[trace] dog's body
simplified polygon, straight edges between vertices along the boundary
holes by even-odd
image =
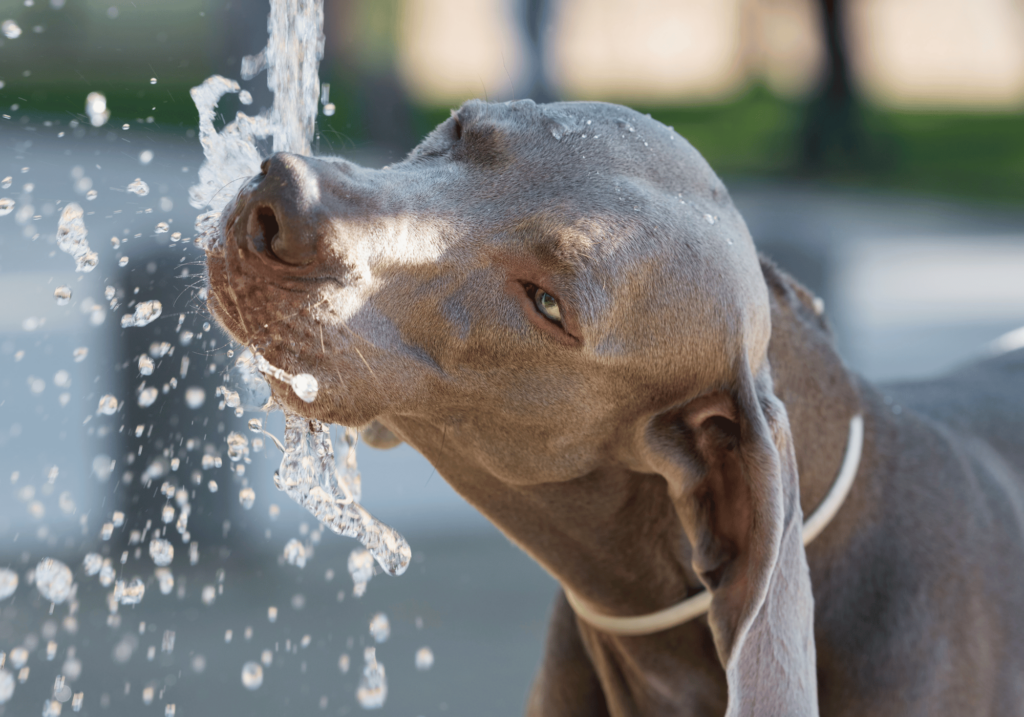
[[[276,393],[288,407],[330,422],[373,425],[366,435],[381,446],[404,439],[424,454],[456,489],[570,589],[601,613],[631,616],[658,610],[704,588],[712,592],[709,616],[645,637],[617,637],[594,629],[558,600],[544,662],[527,707],[530,715],[807,715],[896,715],[1024,714],[1024,577],[1024,350],[993,359],[939,382],[877,390],[849,375],[838,356],[813,297],[768,262],[758,262],[746,228],[716,176],[675,132],[624,108],[597,104],[468,103],[400,164],[384,172],[278,154],[242,193],[225,221],[225,239],[209,252],[212,311],[234,336],[290,371],[314,373],[323,388],[309,407],[282,390]],[[826,495],[842,461],[850,418],[860,412],[866,421],[864,452],[854,487],[836,518],[805,551],[800,540],[801,521]]]

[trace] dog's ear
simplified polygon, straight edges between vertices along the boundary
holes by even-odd
[[[773,394],[767,360],[757,376],[752,375],[744,357],[735,387],[706,395],[658,416],[650,425],[648,436],[651,463],[668,480],[670,492],[692,547],[693,566],[712,596],[708,619],[721,662],[726,671],[729,694],[727,717],[746,715],[784,715],[788,717],[818,714],[811,583],[801,536],[802,524],[797,469],[785,407]]]

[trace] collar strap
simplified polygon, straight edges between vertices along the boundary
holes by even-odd
[[[606,615],[595,611],[567,588],[563,587],[567,600],[577,616],[594,627],[606,633],[627,636],[637,636],[657,633],[682,624],[706,613],[711,605],[712,596],[708,590],[695,594],[672,606],[646,615],[623,617]],[[849,492],[858,471],[863,445],[863,417],[859,413],[851,417],[845,454],[838,474],[825,498],[804,524],[802,531],[802,544],[807,545],[823,531],[838,512]]]

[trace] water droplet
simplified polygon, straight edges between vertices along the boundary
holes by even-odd
[[[12,673],[4,669],[0,669],[0,705],[4,704],[10,700],[15,690],[16,684],[14,676]]]
[[[192,409],[198,409],[205,403],[205,392],[204,388],[192,386],[185,390],[185,400],[188,407]]]
[[[703,217],[708,224],[713,225],[717,222],[717,218],[710,214],[704,214]]]
[[[136,305],[133,314],[126,314],[122,316],[121,323],[122,328],[146,326],[159,318],[162,313],[162,303],[158,300],[143,301]]]
[[[294,539],[289,540],[284,549],[284,558],[290,565],[294,565],[300,568],[304,568],[306,563],[306,552],[305,547],[301,541]]]
[[[176,704],[172,703],[165,704],[164,717],[175,717],[176,711]]]
[[[110,587],[113,583],[116,576],[116,572],[113,567],[111,560],[109,558],[105,558],[99,574],[99,582],[104,587]]]
[[[262,420],[259,418],[253,418],[248,421],[248,426],[249,430],[255,433],[261,433],[263,429]]]
[[[58,305],[62,306],[69,304],[72,294],[71,288],[63,285],[56,288],[54,292],[54,296]]]
[[[228,457],[233,462],[238,462],[244,459],[249,455],[248,440],[243,434],[236,432],[230,432],[226,440],[228,448]],[[226,405],[231,405],[231,401],[225,401]]]
[[[64,678],[62,676],[57,678],[60,683],[59,685],[55,684],[53,695],[54,699],[61,703],[69,701],[72,696],[72,692],[71,687],[63,683]]]
[[[244,105],[251,105],[253,101],[252,95],[249,91],[245,90],[241,90],[239,93],[239,101]]]
[[[76,260],[76,272],[90,272],[98,264],[98,255],[91,251],[86,239],[87,233],[84,223],[84,212],[79,204],[72,202],[65,206],[58,223],[57,238],[58,247],[64,252],[69,254]]]
[[[137,178],[129,184],[126,191],[139,196],[146,196],[149,192],[149,188],[146,182],[145,182],[139,178]]]
[[[18,573],[6,568],[0,568],[0,600],[4,600],[12,596],[18,587],[19,581]]]
[[[156,387],[146,387],[139,393],[137,401],[139,406],[145,408],[153,405],[160,394]]]
[[[21,29],[13,20],[9,19],[0,23],[0,32],[9,39],[17,39],[22,33]]]
[[[172,571],[167,568],[157,568],[155,571],[155,575],[157,579],[160,592],[164,595],[169,595],[173,590],[175,582]]]
[[[144,150],[140,153],[139,158],[140,164],[144,165],[148,165],[152,161],[154,157],[154,153],[150,150]]]
[[[72,702],[72,710],[75,712],[80,712],[84,702],[84,692],[78,692],[73,695]],[[51,4],[52,4],[54,0],[51,0]],[[64,0],[59,0],[62,2]]]
[[[369,626],[369,630],[374,639],[378,643],[384,643],[390,636],[390,625],[388,617],[385,613],[381,612],[375,614],[371,619]]]
[[[359,703],[365,709],[377,709],[383,707],[387,696],[387,686],[384,666],[376,661],[375,648],[370,647],[365,649],[364,654],[365,666],[356,695]]]
[[[119,404],[117,398],[110,394],[106,394],[100,398],[98,406],[98,413],[105,415],[112,415],[117,412]]]
[[[107,106],[106,96],[98,92],[91,92],[87,95],[85,108],[91,124],[95,127],[99,127],[106,123],[110,116],[110,112]]]
[[[4,216],[11,213],[16,205],[15,201],[9,198],[0,198],[0,216]]]
[[[168,524],[173,523],[175,515],[175,510],[173,506],[168,504],[168,505],[163,506],[161,513],[161,519],[163,523]]]
[[[100,536],[103,541],[109,541],[112,536],[114,528],[114,524],[111,522],[106,522],[101,527]]]
[[[145,354],[141,354],[138,360],[138,365],[139,373],[144,376],[152,375],[155,367],[155,363],[151,357]]]
[[[248,690],[256,690],[263,684],[263,670],[260,664],[253,661],[249,661],[244,664],[242,669],[241,676],[242,683]]]
[[[158,234],[165,233],[169,232],[169,227],[168,223],[164,222],[159,222],[156,226],[154,232]]]
[[[135,605],[142,601],[145,591],[145,585],[140,577],[134,577],[129,583],[122,580],[116,581],[113,594],[114,600],[123,605]]]
[[[313,402],[316,398],[318,391],[318,382],[312,375],[303,373],[292,377],[291,382],[291,386],[296,395],[302,400],[307,403]]]
[[[373,576],[373,569],[374,563],[372,555],[366,550],[357,548],[350,553],[347,563],[347,567],[354,583],[353,594],[357,598],[362,596],[365,592],[368,583]]]
[[[149,554],[155,565],[162,567],[170,565],[173,560],[174,552],[174,547],[168,540],[159,538],[151,540],[149,547]]]
[[[100,572],[103,561],[102,555],[94,552],[90,552],[83,558],[83,568],[87,576],[93,576]]]
[[[79,347],[74,349],[73,354],[73,360],[77,363],[84,361],[88,355],[88,347]]]
[[[243,508],[247,510],[251,509],[255,500],[255,491],[251,487],[247,487],[240,490],[239,495],[239,501]]]
[[[29,653],[27,649],[23,647],[18,647],[11,650],[10,654],[10,658],[12,665],[15,669],[21,669],[27,662]]]
[[[323,106],[323,114],[329,117],[334,115],[336,111],[336,107],[334,103],[328,103]]]
[[[276,606],[269,606],[268,609],[268,622],[272,623],[276,622],[278,614],[278,610]]]
[[[415,665],[417,670],[424,671],[428,670],[434,665],[434,655],[432,651],[429,647],[424,646],[417,650],[415,657]]]
[[[151,79],[150,77],[150,84],[153,85],[157,84],[157,79],[156,77],[152,77]]]
[[[71,593],[73,585],[73,577],[70,568],[61,561],[51,558],[45,558],[37,564],[35,572],[35,585],[44,598],[51,602],[59,604],[64,602]]]
[[[0,180],[0,189],[9,189],[12,185],[13,179],[10,175]]]
[[[341,654],[339,658],[338,666],[340,671],[346,675],[350,668],[350,658],[348,654]]]

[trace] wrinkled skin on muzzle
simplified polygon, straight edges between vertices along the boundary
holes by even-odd
[[[697,152],[670,128],[624,107],[599,103],[534,104],[531,100],[496,105],[471,100],[436,129],[401,163],[376,171],[339,159],[278,154],[267,160],[225,213],[222,239],[208,251],[210,310],[236,341],[262,352],[270,362],[292,373],[311,373],[321,386],[315,402],[306,405],[281,383],[274,386],[277,400],[293,411],[339,425],[382,425],[452,473],[462,467],[515,486],[568,480],[609,464],[646,471],[635,442],[653,413],[729,382],[740,352],[755,370],[765,358],[770,329],[767,296],[750,235],[724,187]]]

